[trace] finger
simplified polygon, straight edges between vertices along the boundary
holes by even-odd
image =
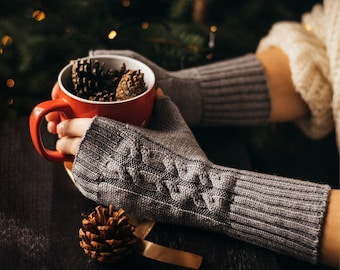
[[[53,113],[48,113],[45,117],[47,121],[51,121],[58,122],[60,121],[60,113],[56,112],[51,112]],[[55,83],[52,90],[51,95],[52,99],[56,99],[57,98],[58,86],[59,88],[58,83]]]
[[[155,94],[157,99],[165,95],[164,94],[164,93],[162,89],[161,88],[157,88]]]
[[[46,114],[45,118],[47,120],[45,121],[60,122],[60,113],[58,112],[53,112]]]
[[[92,118],[72,118],[74,119],[69,119],[61,122],[57,125],[56,129],[59,136],[60,137],[66,136],[71,137],[82,137],[85,133],[89,127],[92,121]]]
[[[78,151],[80,145],[81,139],[80,137],[71,137],[73,138],[67,137],[63,137],[56,141],[56,150],[66,154],[76,155]]]
[[[59,89],[58,83],[56,82],[53,87],[52,90],[51,95],[52,99],[56,99],[57,97],[58,87]]]
[[[57,133],[56,128],[57,124],[61,121],[60,118],[60,113],[56,112],[51,112],[53,113],[48,113],[45,117],[45,118],[47,122],[47,129],[50,133],[55,134]]]
[[[55,134],[57,133],[56,128],[57,124],[61,121],[60,118],[60,113],[56,112],[52,112],[45,115],[45,119],[48,123],[47,124],[47,129],[50,133]],[[51,93],[52,99],[56,99],[57,97],[58,85],[56,82],[54,85]]]
[[[57,123],[55,122],[48,122],[47,124],[47,128],[48,132],[52,133],[53,134],[57,134],[57,129],[56,131]]]

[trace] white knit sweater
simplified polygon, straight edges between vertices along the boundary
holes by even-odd
[[[311,111],[311,117],[296,122],[306,135],[315,139],[321,138],[326,135],[335,128],[338,147],[340,151],[340,0],[323,0],[323,6],[319,4],[314,6],[310,12],[303,15],[301,23],[291,22],[281,22],[274,24],[268,35],[261,40],[258,47],[257,52],[261,52],[272,46],[278,47],[284,51],[288,57],[292,74],[292,79],[296,89],[308,105]]]

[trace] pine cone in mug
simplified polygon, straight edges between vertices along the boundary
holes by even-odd
[[[82,226],[79,230],[79,237],[81,238],[80,247],[84,249],[84,252],[92,258],[100,262],[118,262],[125,259],[134,250],[137,239],[133,233],[135,227],[128,222],[128,219],[123,209],[115,210],[113,206],[105,207],[100,205],[95,208],[95,210],[87,216],[85,214],[82,222]]]
[[[117,87],[116,92],[116,99],[117,101],[121,100],[125,100],[136,96],[142,93],[146,90],[144,79],[144,74],[139,70],[128,70],[122,77]]]
[[[72,81],[75,94],[79,97],[93,101],[119,101],[129,99],[141,94],[146,90],[144,79],[144,74],[139,70],[133,70],[127,69],[125,63],[123,63],[119,70],[110,68],[105,71],[105,62],[100,62],[96,59],[84,58],[79,58],[71,61],[72,67]]]
[[[72,65],[72,81],[74,88],[74,94],[82,98],[95,101],[115,101],[116,89],[122,77],[127,71],[125,63],[123,63],[119,70],[114,69],[110,68],[105,71],[105,62],[99,62],[99,60],[87,58],[87,57],[69,61]]]
[[[71,61],[72,65],[72,81],[74,86],[75,94],[78,96],[87,98],[88,96],[92,95],[93,91],[97,91],[102,88],[102,84],[100,79],[103,69],[103,65],[98,62],[94,63],[89,59],[85,58],[75,60]]]

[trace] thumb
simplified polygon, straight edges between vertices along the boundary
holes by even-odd
[[[162,95],[157,97],[155,101],[153,114],[150,120],[149,127],[151,129],[163,131],[169,130],[189,129],[178,108],[174,103],[169,96]]]

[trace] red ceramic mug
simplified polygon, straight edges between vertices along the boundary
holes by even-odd
[[[111,68],[119,71],[124,63],[127,69],[140,70],[144,75],[144,80],[147,90],[141,94],[135,97],[121,101],[114,101],[110,102],[104,101],[91,101],[77,96],[71,93],[69,89],[74,89],[72,82],[72,63],[65,66],[58,75],[58,83],[57,98],[52,100],[48,100],[40,103],[34,107],[31,113],[29,121],[30,132],[33,144],[38,153],[43,157],[51,161],[72,161],[74,156],[66,155],[58,151],[45,148],[42,140],[41,131],[41,124],[47,114],[51,112],[59,112],[62,119],[77,118],[99,116],[108,117],[123,122],[140,126],[145,126],[149,119],[152,112],[155,94],[155,76],[152,70],[145,64],[137,60],[128,57],[112,55],[102,55],[88,58],[96,59],[100,62],[104,62],[106,69]]]

